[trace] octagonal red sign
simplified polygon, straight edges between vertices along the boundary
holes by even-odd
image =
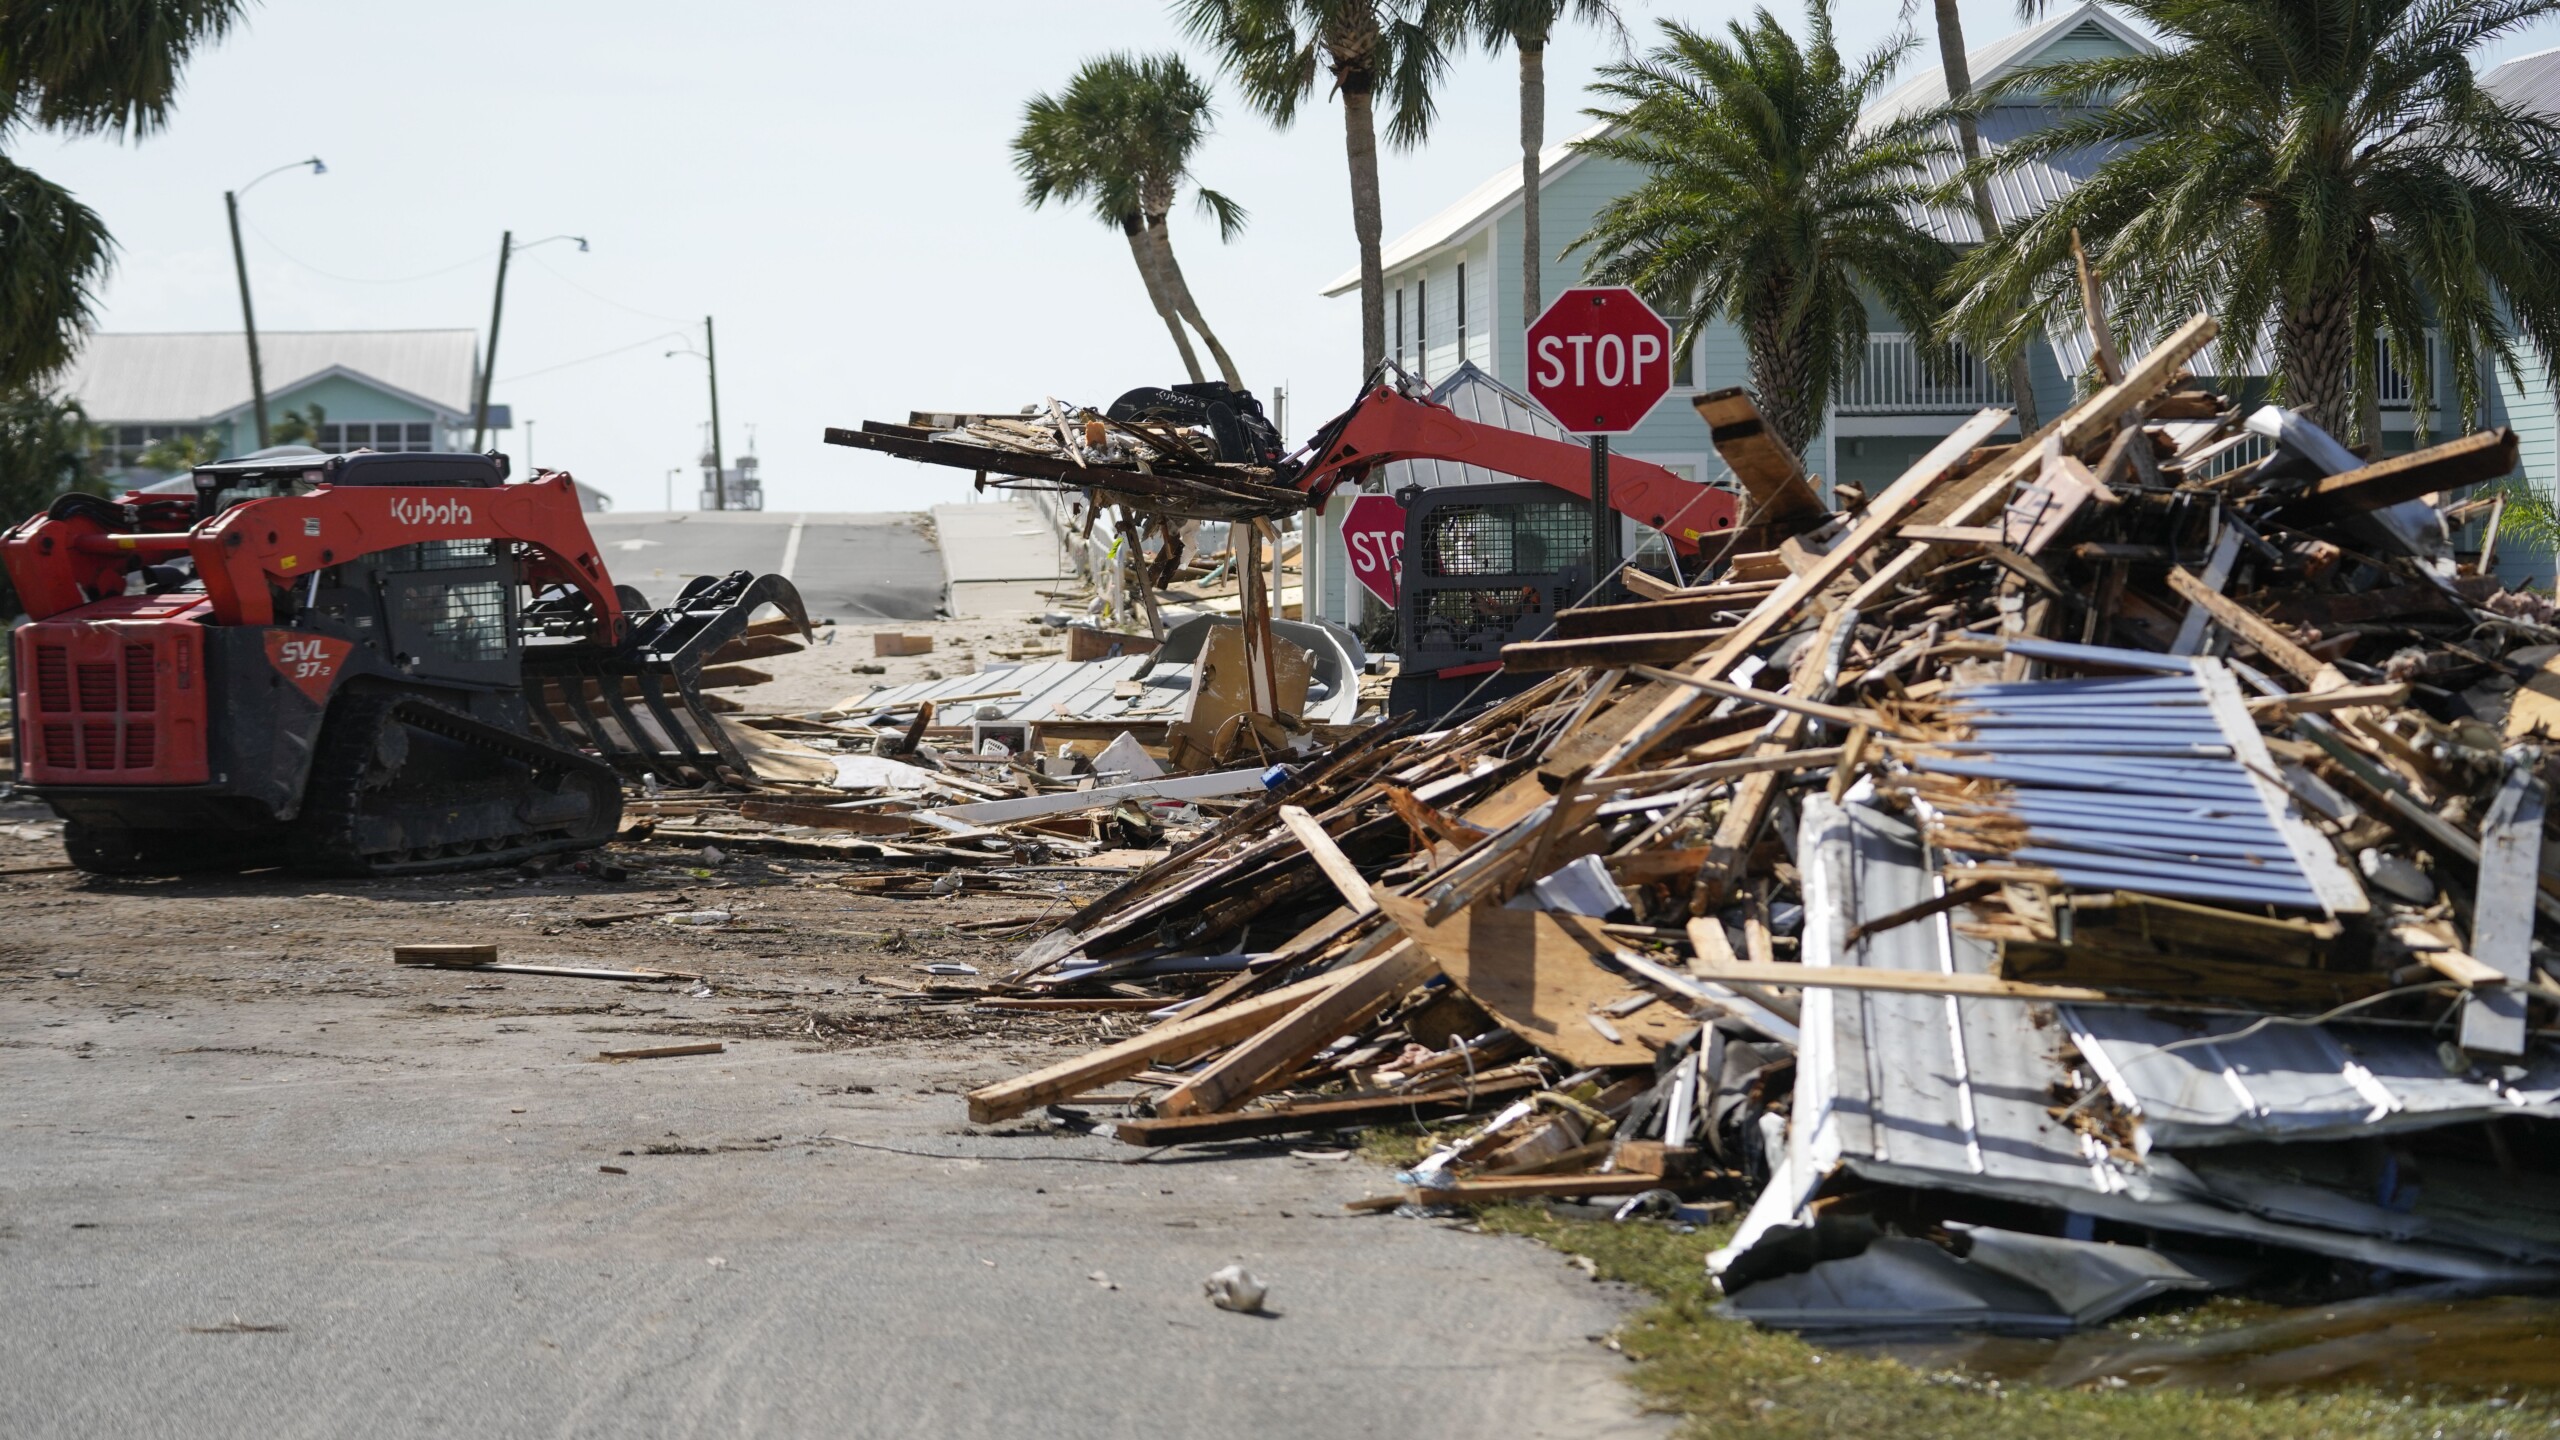
[[[1528,392],[1570,431],[1582,434],[1616,434],[1634,430],[1671,387],[1671,329],[1668,322],[1631,289],[1624,287],[1576,287],[1561,293],[1527,329]]]

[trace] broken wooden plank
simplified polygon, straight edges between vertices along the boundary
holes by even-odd
[[[725,1053],[725,1043],[717,1041],[709,1041],[616,1050],[599,1051],[595,1058],[600,1061],[623,1061],[668,1058]]]
[[[739,812],[744,819],[773,824],[791,825],[875,835],[900,835],[916,829],[918,824],[904,813],[891,813],[873,809],[850,809],[820,802],[759,798],[748,798],[740,803]]]
[[[476,967],[496,964],[499,958],[499,949],[494,943],[415,943],[394,946],[392,959],[397,966]]]
[[[1284,805],[1277,811],[1282,824],[1297,838],[1356,915],[1368,914],[1377,908],[1368,884],[1354,865],[1310,812],[1300,806]]]
[[[1152,780],[1090,789],[940,806],[931,811],[914,812],[920,818],[931,813],[976,826],[988,826],[1040,816],[1064,814],[1113,806],[1124,800],[1170,799],[1185,800],[1258,793],[1262,790],[1262,771],[1256,767],[1203,774],[1168,776]]]
[[[1143,1033],[1031,1073],[972,1091],[967,1095],[970,1121],[982,1124],[1017,1116],[1030,1110],[1136,1074],[1160,1060],[1169,1063],[1184,1060],[1256,1032],[1335,982],[1336,976],[1322,975],[1264,994],[1234,1001],[1204,1014],[1177,1017]]]
[[[2422,450],[2387,458],[2327,476],[2283,508],[2287,515],[2323,514],[2332,515],[2376,510],[2433,494],[2502,478],[2517,470],[2519,444],[2511,427],[2499,426]]]
[[[1391,937],[1382,953],[1325,978],[1329,985],[1157,1101],[1160,1115],[1177,1116],[1226,1110],[1288,1076],[1323,1047],[1364,1024],[1391,1003],[1429,978],[1436,968],[1430,953],[1406,939]]]
[[[1641,664],[1679,664],[1731,633],[1730,627],[1693,630],[1515,642],[1504,645],[1500,654],[1505,671],[1536,673],[1580,667],[1595,668],[1624,668]]]
[[[1483,1102],[1541,1088],[1543,1081],[1533,1073],[1489,1077],[1479,1084],[1279,1106],[1267,1109],[1116,1122],[1113,1137],[1134,1145],[1151,1146],[1222,1141],[1353,1128],[1462,1115],[1481,1107]]]
[[[2324,670],[2336,673],[2275,626],[2215,590],[2190,572],[2172,566],[2167,573],[2171,588],[2218,623],[2306,685],[2318,682]]]
[[[1770,432],[1750,392],[1742,387],[1728,387],[1698,394],[1691,403],[1710,431],[1711,441],[1750,499],[1742,522],[1751,525],[1820,524],[1828,512],[1795,453]]]

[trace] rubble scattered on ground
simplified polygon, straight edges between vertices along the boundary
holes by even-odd
[[[2462,493],[2513,471],[2514,437],[2496,430],[2368,464],[2298,416],[2213,394],[2183,369],[2214,333],[2201,317],[2033,436],[1999,445],[2000,411],[1969,421],[1892,485],[1689,587],[1635,581],[1644,599],[1584,611],[1570,637],[1514,659],[1553,673],[1523,693],[1441,729],[1418,716],[1363,732],[1222,806],[1196,801],[1206,833],[1162,826],[1172,852],[1081,908],[984,985],[985,1006],[1127,1013],[1149,1027],[969,1096],[981,1124],[1047,1108],[1145,1146],[1218,1143],[1425,1122],[1435,1139],[1374,1210],[1566,1196],[1688,1218],[1749,1211],[1716,1267],[1736,1311],[1795,1328],[2072,1328],[2162,1294],[2247,1288],[2333,1295],[2410,1281],[2512,1287],[2560,1276],[2542,1127],[2560,1115],[2560,1058],[2544,1037],[2559,997],[2535,928],[2560,914],[2560,871],[2544,868],[2547,740],[2560,713],[2560,628],[2494,579],[2495,506]]]

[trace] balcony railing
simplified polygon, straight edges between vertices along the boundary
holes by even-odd
[[[2387,339],[2376,336],[2379,401],[2381,408],[2387,410],[2407,410],[2412,408],[2414,389],[2410,375],[2391,363]],[[2440,337],[2438,329],[2428,328],[2422,332],[2421,358],[2426,374],[2432,377],[2439,375],[2438,358]],[[2432,397],[2440,407],[2443,398],[2439,394]]]
[[[1910,334],[1899,332],[1870,332],[1861,365],[1842,388],[1835,409],[1842,414],[1890,414],[1967,413],[1987,406],[2008,406],[2011,396],[2004,377],[1959,345],[1942,346],[1933,357]]]

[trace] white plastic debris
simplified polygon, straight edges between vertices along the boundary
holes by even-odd
[[[727,924],[733,917],[731,911],[715,909],[706,909],[666,915],[664,919],[668,924],[694,926],[715,926]]]
[[[955,962],[941,962],[924,965],[923,969],[925,973],[940,976],[974,976],[980,973],[976,967],[965,963]]]
[[[1268,1287],[1251,1272],[1239,1264],[1230,1264],[1213,1273],[1204,1284],[1205,1293],[1218,1308],[1245,1313],[1261,1311]]]

